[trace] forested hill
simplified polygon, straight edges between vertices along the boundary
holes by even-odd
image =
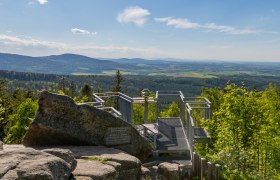
[[[109,59],[103,60],[80,55],[74,54],[67,54],[38,57],[25,56],[13,54],[8,54],[0,53],[0,70],[5,70],[23,72],[43,73],[48,74],[79,75],[114,75],[117,69],[121,71],[125,75],[138,75],[161,76],[203,78],[216,78],[222,75],[238,75],[269,76],[279,76],[280,63],[254,62],[242,62],[212,61],[190,61],[158,60],[149,60],[136,58],[130,59],[120,58],[122,59]]]
[[[154,76],[124,75],[124,81],[122,82],[123,90],[125,93],[131,96],[137,96],[143,88],[148,88],[154,92],[157,90],[180,90],[188,96],[196,96],[200,94],[203,87],[219,87],[223,88],[227,83],[235,83],[239,85],[245,84],[249,89],[264,90],[269,83],[275,84],[276,86],[280,87],[280,78],[277,76],[256,76],[240,74],[238,75],[221,75],[216,78],[205,78],[183,77],[170,77]],[[74,83],[77,91],[78,91],[86,84],[91,85],[95,91],[99,90],[110,91],[114,81],[113,76],[95,75],[64,75],[48,74],[25,72],[20,72],[0,70],[0,79],[5,79],[8,83],[8,88],[10,92],[17,88],[32,89],[38,90],[47,89],[55,89],[59,88],[60,84],[63,83],[69,88]]]
[[[81,73],[99,74],[103,71],[116,69],[116,67],[121,69],[124,68],[131,68],[130,65],[122,64],[114,62],[107,60],[101,60],[92,58],[85,56],[73,54],[51,55],[52,56],[37,57],[25,56],[13,54],[8,54],[0,53],[0,58],[1,70],[8,70],[26,72],[44,73],[53,74],[72,74],[76,72]]]

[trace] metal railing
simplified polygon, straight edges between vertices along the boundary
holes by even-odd
[[[107,107],[110,109],[114,109],[113,111],[109,111],[118,117],[122,118],[125,121],[131,124],[132,124],[133,108],[133,98],[130,97],[122,93],[118,92],[107,92],[105,93],[97,93],[93,94],[94,107],[101,109],[104,109],[105,104],[105,100],[102,99],[115,98],[117,98],[116,103],[117,103],[117,107]]]
[[[98,108],[100,109],[110,113],[116,117],[121,118],[122,116],[122,114],[114,108],[112,107],[100,107],[102,108]]]
[[[140,129],[140,135],[142,135],[147,141],[151,143],[153,149],[156,149],[157,147],[157,133],[154,132],[144,126],[141,127],[143,128],[142,131]]]
[[[181,91],[156,91],[156,98],[148,98],[148,103],[157,103],[156,114],[156,119],[159,120],[159,107],[162,100],[165,95],[170,102],[170,99],[175,98],[178,103],[179,101],[180,114],[179,116],[181,125],[182,125],[185,137],[190,150],[191,156],[194,151],[194,146],[196,142],[195,135],[196,124],[195,123],[193,113],[194,110],[200,110],[202,115],[204,119],[211,119],[212,114],[211,109],[211,102],[207,98],[201,97],[188,97],[187,99]],[[90,104],[97,108],[105,110],[133,125],[133,104],[142,104],[145,102],[144,97],[132,98],[122,93],[116,92],[107,92],[105,93],[99,93],[93,94],[93,102],[86,104]],[[141,135],[147,139],[153,146],[155,149],[157,146],[157,134],[144,126],[142,126],[143,128],[139,131]],[[105,98],[117,98],[118,109],[111,107],[105,107]]]
[[[196,126],[192,114],[193,110],[199,110],[197,109],[203,110],[203,116],[204,120],[209,119],[209,121],[212,117],[211,112],[211,103],[207,98],[203,97],[189,97],[191,98],[186,98],[185,104],[186,114],[186,126],[188,137],[188,142],[190,146],[191,153],[195,152],[194,151],[194,144],[196,143],[195,136],[195,130]]]
[[[210,116],[212,116],[211,107],[212,104],[207,98],[203,97],[187,97],[189,98],[184,98],[186,99],[185,102],[186,103],[189,105],[187,106],[192,108],[190,109],[203,109],[204,111],[204,119],[209,119],[213,118]]]
[[[192,112],[194,110],[201,110],[201,115],[203,112],[203,118],[206,119],[211,119],[211,103],[207,98],[201,97],[188,97],[187,99],[181,91],[157,91],[156,93],[156,97],[155,99],[157,103],[157,114],[156,118],[159,119],[159,110],[160,100],[161,100],[163,96],[170,96],[175,98],[179,101],[180,115],[180,121],[183,128],[184,126],[184,134],[188,143],[191,153],[191,155],[194,150],[194,145],[196,142],[195,135],[195,131],[196,127]]]
[[[185,122],[186,124],[188,123],[186,122],[185,121],[185,109],[186,99],[184,95],[181,91],[157,91],[156,94],[156,98],[155,98],[157,103],[156,116],[157,120],[160,119],[159,115],[159,111],[158,107],[160,102],[160,98],[163,96],[173,97],[174,98],[179,101],[179,107],[180,111],[179,116],[181,126],[183,129],[184,136],[190,149],[193,144],[190,144],[188,140],[188,135],[189,131],[188,130],[186,134]]]
[[[187,137],[187,138],[190,148],[191,153],[193,152],[194,148],[195,139],[194,138],[194,132],[195,126],[192,115],[192,108],[188,105],[190,104],[186,103],[186,113],[187,111],[186,121]]]
[[[119,110],[122,115],[122,119],[127,122],[131,124],[133,123],[133,98],[130,97],[122,93],[118,93],[118,102]]]

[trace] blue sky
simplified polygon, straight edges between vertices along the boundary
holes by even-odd
[[[213,59],[217,60],[266,61],[280,61],[280,0],[274,0],[147,0],[0,0],[0,52],[7,53],[14,53],[35,56],[68,53],[74,53],[101,58],[143,58],[152,59],[169,58],[199,60]]]

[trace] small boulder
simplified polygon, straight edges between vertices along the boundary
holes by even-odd
[[[77,165],[77,161],[76,161],[74,156],[72,152],[68,149],[51,148],[49,149],[43,149],[42,152],[45,152],[49,154],[53,155],[62,159],[66,162],[67,162],[72,172],[73,170],[74,172],[74,168],[75,169]]]
[[[0,179],[38,179],[43,180],[62,179],[68,180],[71,175],[72,170],[75,168],[75,162],[74,156],[70,154],[64,155],[64,157],[67,157],[67,161],[60,157],[42,151],[36,150],[32,148],[27,148],[21,145],[4,145],[4,150],[0,151]],[[56,151],[59,152],[58,148]]]
[[[165,162],[158,165],[158,175],[159,179],[166,180],[171,180],[169,179],[175,180],[179,180],[180,178],[180,173],[179,164]]]
[[[83,177],[91,178],[95,180],[112,179],[116,179],[116,175],[117,175],[115,168],[109,165],[104,164],[98,161],[92,160],[77,159],[77,167],[74,171],[73,174],[76,179],[83,179],[85,178]],[[83,178],[81,178],[82,176]]]
[[[141,180],[155,180],[156,178],[155,179],[155,174],[154,174],[147,168],[142,166],[141,169]]]

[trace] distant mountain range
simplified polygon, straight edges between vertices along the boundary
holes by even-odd
[[[39,57],[33,57],[20,55],[0,53],[0,69],[5,70],[9,70],[25,72],[47,73],[56,74],[71,74],[75,73],[96,74],[100,74],[104,71],[113,70],[120,68],[121,69],[133,68],[126,64],[105,60],[101,60],[92,58],[85,56],[73,54],[69,54],[55,55]]]
[[[120,70],[124,75],[145,75],[162,76],[185,77],[210,78],[214,78],[220,75],[246,74],[251,75],[274,75],[279,76],[280,63],[239,63],[216,61],[186,61],[182,62],[171,60],[149,60],[137,58],[131,59],[122,58],[120,59],[98,59],[80,55],[74,54],[51,55],[51,56],[36,57],[26,56],[14,54],[0,53],[0,70],[5,70],[23,72],[43,73],[47,74],[82,75],[96,74],[103,75],[114,75],[116,70]]]
[[[73,54],[51,55],[52,56],[34,57],[14,54],[0,53],[0,69],[5,70],[25,72],[43,73],[56,74],[103,74],[108,75],[113,74],[113,72],[117,70],[121,70],[128,74],[141,74],[138,69],[153,69],[172,64],[180,64],[180,62],[169,61],[159,60],[148,60],[136,58],[134,59],[128,59],[124,58],[118,59],[110,59],[102,60],[81,55]]]

